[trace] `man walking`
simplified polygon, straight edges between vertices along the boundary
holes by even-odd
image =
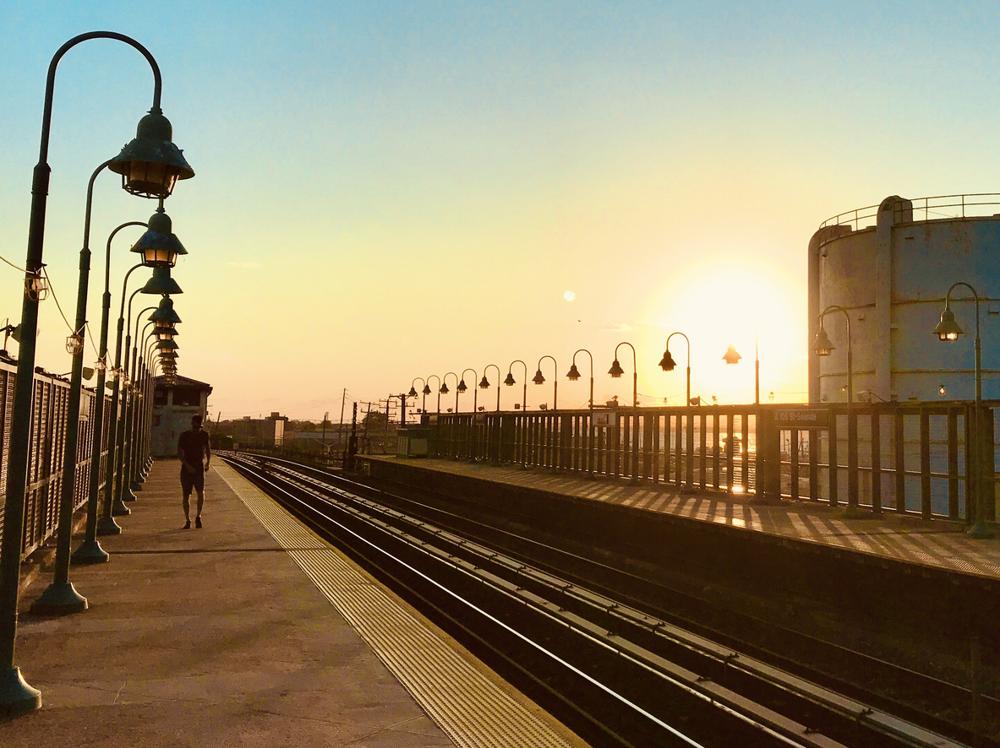
[[[199,415],[193,415],[191,421],[191,429],[181,433],[178,444],[178,456],[181,462],[181,470],[180,477],[183,495],[183,506],[185,517],[184,529],[191,529],[189,499],[192,489],[197,490],[197,512],[195,522],[196,528],[202,528],[201,516],[204,502],[204,475],[208,470],[211,457],[209,434],[201,429],[202,417]]]

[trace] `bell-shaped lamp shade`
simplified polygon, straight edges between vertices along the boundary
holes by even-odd
[[[935,327],[933,331],[940,341],[952,342],[957,340],[964,332],[955,319],[954,314],[947,306],[941,313],[939,322]]]
[[[179,286],[170,276],[170,268],[165,266],[157,266],[153,268],[152,275],[140,292],[143,294],[171,295],[184,293]]]
[[[742,357],[736,350],[733,345],[729,345],[722,358],[729,365],[738,364]]]
[[[172,339],[167,339],[163,340],[157,340],[157,346],[160,351],[174,351],[178,349],[179,345]]]
[[[463,378],[459,382],[457,386],[457,391],[460,393],[465,393],[468,388]]]
[[[135,138],[125,145],[119,155],[109,163],[109,170],[122,175],[122,187],[131,194],[152,198],[165,198],[170,195],[177,181],[194,177],[194,172],[184,157],[182,151],[172,141],[172,125],[159,111],[152,111],[139,121]]]
[[[164,296],[159,303],[157,308],[147,319],[157,324],[179,324],[182,320],[176,313],[173,308],[173,301],[169,297]]]
[[[490,387],[490,383],[487,378],[484,374],[478,385],[480,389],[487,389]]]
[[[423,387],[422,394],[425,395],[429,395],[433,392],[429,386],[430,385],[425,384],[424,389]]]
[[[411,385],[411,388],[410,388],[408,393],[407,393],[409,397],[416,397],[418,394],[414,386]]]
[[[440,394],[448,394],[449,390],[446,383],[442,383],[442,384],[439,390]]]
[[[147,229],[129,251],[141,254],[143,265],[151,267],[162,266],[171,267],[175,266],[178,256],[188,253],[178,238],[172,231],[172,222],[161,206],[147,223]]]
[[[571,365],[571,369],[567,372],[566,377],[571,381],[576,381],[580,379],[581,375],[574,361]]]
[[[834,347],[824,327],[821,326],[818,331],[814,340],[813,347],[815,354],[822,357],[829,356],[834,349]]]
[[[508,373],[503,383],[507,386],[513,386],[516,382],[512,375],[512,371],[508,371]]]
[[[608,372],[609,375],[613,378],[620,378],[624,374],[624,370],[622,368],[618,359],[616,358]]]
[[[160,326],[158,325],[154,327],[154,331],[159,340],[171,340],[180,333],[172,326]]]
[[[538,369],[535,374],[532,380],[536,385],[541,385],[546,381],[540,369]]]
[[[659,365],[660,368],[667,372],[672,371],[676,368],[676,363],[672,356],[672,355],[668,348],[664,353]]]

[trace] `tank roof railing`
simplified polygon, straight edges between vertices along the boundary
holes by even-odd
[[[912,199],[906,198],[912,205],[912,216],[905,220],[903,214],[911,211],[898,203],[894,209],[894,223],[907,223],[920,221],[949,220],[1000,215],[1000,193],[972,193],[968,194],[931,196]],[[838,214],[824,221],[819,228],[842,225],[850,226],[854,231],[874,227],[880,205],[871,205]]]

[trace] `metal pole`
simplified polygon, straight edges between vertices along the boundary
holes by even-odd
[[[755,339],[755,405],[759,405],[760,401],[760,387],[759,389],[760,379],[759,375],[760,373],[759,346],[759,339]]]
[[[89,245],[94,183],[111,161],[106,161],[94,170],[88,182],[85,207],[83,246],[80,252],[77,303],[73,335],[77,342],[72,355],[71,374],[63,455],[62,480],[56,543],[56,553],[53,580],[31,607],[34,612],[46,615],[61,615],[79,612],[88,609],[87,599],[78,593],[69,579],[70,558],[78,450],[77,448],[82,390],[82,371],[85,346],[86,318],[91,252]]]
[[[14,662],[21,550],[27,488],[26,484],[31,434],[31,419],[39,299],[30,290],[32,281],[42,273],[45,221],[50,169],[47,159],[56,69],[63,55],[75,45],[94,38],[114,39],[131,45],[147,58],[154,75],[153,110],[160,111],[161,77],[155,61],[146,48],[129,37],[113,32],[100,31],[86,33],[70,39],[57,50],[50,62],[47,74],[38,162],[34,168],[25,271],[25,291],[21,319],[22,339],[20,343],[10,436],[8,446],[7,484],[2,544],[0,554],[0,714],[11,715],[32,711],[41,706],[41,694],[24,680]]]

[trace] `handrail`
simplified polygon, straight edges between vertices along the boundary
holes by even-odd
[[[1000,193],[968,193],[964,194],[938,195],[907,199],[913,209],[898,203],[894,209],[894,223],[908,223],[925,221],[962,219],[970,217],[987,217],[1000,215]],[[840,225],[850,226],[853,231],[871,228],[874,224],[867,224],[862,227],[861,221],[876,221],[880,205],[869,205],[834,215],[820,224],[819,229]],[[900,220],[904,213],[912,213],[907,220]],[[975,209],[993,206],[993,211]],[[916,217],[922,210],[923,218]]]

